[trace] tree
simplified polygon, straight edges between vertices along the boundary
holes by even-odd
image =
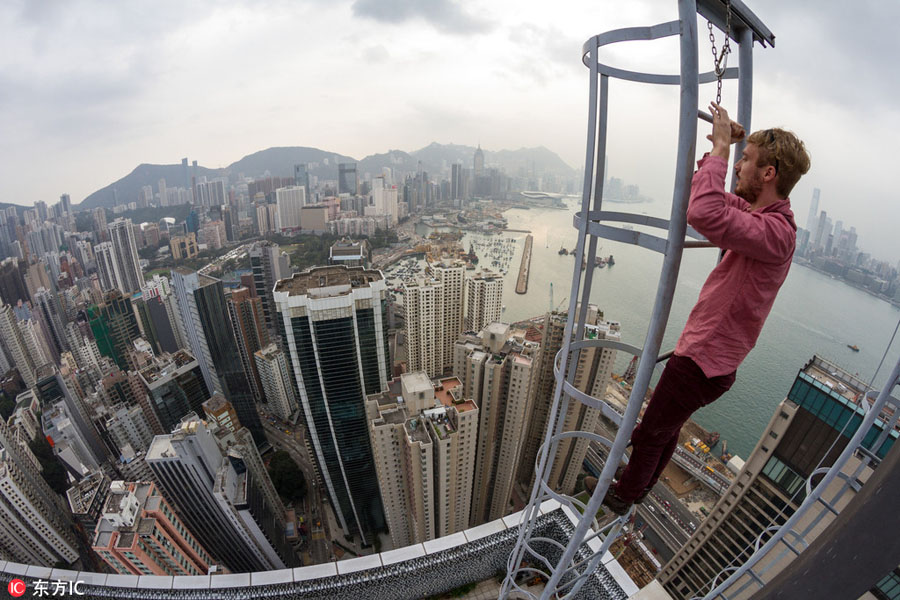
[[[293,502],[299,502],[304,498],[307,492],[307,485],[302,472],[297,464],[286,451],[280,450],[274,453],[268,467],[269,474],[276,489],[280,496],[285,500]]]

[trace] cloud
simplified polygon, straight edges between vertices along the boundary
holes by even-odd
[[[368,62],[373,64],[378,63],[382,63],[391,58],[390,54],[386,48],[380,44],[368,47],[364,51],[364,57]]]
[[[463,35],[471,35],[485,33],[493,29],[493,25],[488,20],[471,15],[453,0],[356,0],[351,7],[355,16],[373,19],[384,23],[399,24],[416,19],[422,19],[444,33]]]

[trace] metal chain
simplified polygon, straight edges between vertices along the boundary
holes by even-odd
[[[730,53],[731,15],[731,0],[725,0],[726,18],[725,39],[721,51],[721,53],[717,52],[716,43],[712,22],[708,21],[709,38],[711,43],[711,50],[714,61],[714,71],[717,77],[717,88],[716,103],[721,105],[722,80],[727,68],[727,57]]]

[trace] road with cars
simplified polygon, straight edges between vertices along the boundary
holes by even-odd
[[[308,536],[299,544],[305,563],[314,564],[329,562],[333,558],[328,527],[323,505],[322,491],[317,483],[315,469],[309,456],[304,441],[305,432],[302,424],[294,425],[267,414],[264,409],[260,409],[262,420],[267,437],[275,450],[285,450],[302,470],[307,483],[307,495],[301,506],[295,506],[298,517],[303,517]]]

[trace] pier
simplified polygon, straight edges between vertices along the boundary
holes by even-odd
[[[531,257],[533,241],[533,236],[528,234],[525,240],[525,244],[521,261],[515,293],[520,294],[525,294],[527,290]]]

